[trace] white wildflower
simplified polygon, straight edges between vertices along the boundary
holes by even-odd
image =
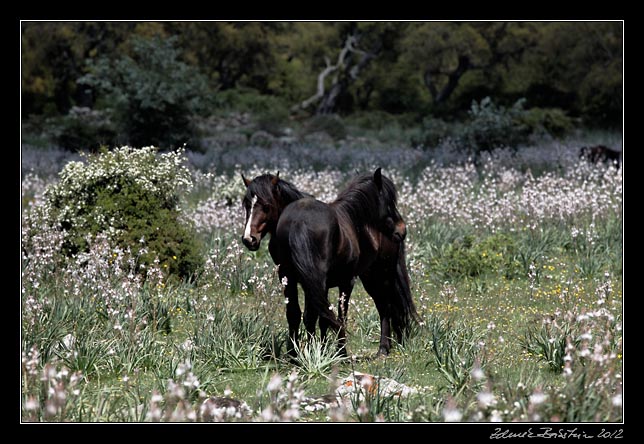
[[[456,408],[445,408],[442,413],[443,413],[443,417],[446,422],[459,422],[462,418],[463,415],[461,411]]]
[[[495,397],[492,393],[485,391],[483,392],[478,393],[477,398],[478,402],[481,407],[486,407],[491,406],[496,404],[496,399]]]
[[[548,397],[547,395],[539,391],[535,391],[530,397],[529,399],[531,404],[536,405],[538,405],[546,401]]]
[[[271,379],[268,384],[266,389],[270,392],[276,392],[280,389],[282,382],[282,380],[279,374],[275,374]]]

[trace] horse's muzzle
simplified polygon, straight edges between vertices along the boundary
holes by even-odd
[[[396,242],[400,242],[404,241],[407,232],[405,223],[401,221],[397,224],[396,225],[394,231],[392,235],[392,239]]]
[[[260,245],[260,239],[259,239],[255,236],[250,235],[252,236],[248,237],[250,238],[242,237],[242,243],[251,251],[255,251],[259,249]]]

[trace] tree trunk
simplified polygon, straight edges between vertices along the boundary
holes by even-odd
[[[428,89],[432,97],[436,102],[436,97],[438,93],[436,87],[436,86],[433,81],[433,77],[432,73],[429,69],[424,72],[423,77],[423,81],[425,85]]]
[[[460,79],[472,66],[468,56],[459,56],[458,64],[455,70],[447,74],[448,78],[447,83],[439,92],[434,82],[433,77],[434,72],[427,70],[423,76],[423,80],[436,104],[441,104],[447,101],[458,85]]]
[[[365,84],[364,88],[358,88],[356,91],[356,100],[360,109],[365,110],[368,106],[371,97],[374,90],[374,85],[371,81]]]
[[[468,56],[459,56],[459,60],[457,68],[453,72],[448,75],[448,81],[444,88],[441,91],[436,98],[436,103],[442,103],[446,101],[451,95],[457,86],[460,79],[470,67],[470,60]]]
[[[298,109],[305,109],[314,103],[319,102],[316,112],[318,114],[330,114],[336,111],[338,99],[347,92],[350,85],[357,79],[361,72],[368,64],[371,60],[377,56],[382,47],[382,42],[377,42],[372,51],[368,52],[356,48],[359,38],[358,34],[352,34],[347,37],[344,46],[339,53],[336,65],[331,65],[328,59],[326,61],[326,67],[318,76],[317,93],[292,108],[292,112]],[[333,72],[337,72],[329,89],[325,89],[325,80],[327,76]],[[356,64],[356,55],[361,55]]]
[[[320,115],[323,114],[332,114],[336,109],[337,105],[337,101],[341,94],[345,93],[347,88],[346,81],[339,81],[334,83],[331,87],[322,97],[317,109],[316,113]]]

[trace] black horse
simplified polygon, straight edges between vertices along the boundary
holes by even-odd
[[[375,302],[381,321],[381,331],[379,353],[387,355],[391,347],[391,328],[399,342],[408,334],[413,320],[420,321],[411,296],[409,280],[406,266],[402,227],[399,225],[399,233],[394,235],[396,224],[392,217],[388,223],[389,227],[365,225],[356,231],[357,237],[352,239],[352,246],[362,247],[362,256],[357,272],[365,288]],[[242,240],[246,247],[253,251],[258,249],[261,241],[266,234],[271,233],[269,251],[276,264],[280,263],[280,250],[275,235],[278,221],[285,208],[293,202],[311,196],[301,192],[290,183],[270,174],[261,175],[251,181],[241,175],[247,190],[243,202],[246,212],[245,232]],[[339,328],[345,323],[354,280],[346,281],[340,287],[337,324],[328,315],[328,299],[324,305],[326,316],[320,316],[321,337],[324,337],[328,328]],[[296,341],[301,315],[297,294],[297,280],[291,285],[287,285],[285,291],[290,337]],[[316,319],[321,313],[310,305],[305,305],[307,330],[314,329]],[[386,177],[384,181],[385,192],[394,203],[393,207],[395,211],[395,190],[392,183]],[[284,268],[280,266],[280,275],[288,277]],[[382,233],[392,231],[392,222],[394,229],[390,238]],[[395,219],[402,222],[396,209]],[[343,200],[339,197],[335,204]]]
[[[622,153],[611,148],[601,145],[594,146],[585,146],[580,148],[579,153],[579,158],[584,159],[595,164],[602,162],[614,165],[618,167],[622,159]]]

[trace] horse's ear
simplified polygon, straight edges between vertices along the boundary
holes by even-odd
[[[276,175],[271,179],[271,183],[274,187],[279,181],[279,170]]]
[[[374,174],[373,178],[378,188],[378,189],[382,189],[382,178],[381,169],[379,166],[374,173]]]
[[[252,180],[248,180],[243,174],[242,172],[241,175],[241,176],[246,187],[248,187],[250,185],[251,181]]]

